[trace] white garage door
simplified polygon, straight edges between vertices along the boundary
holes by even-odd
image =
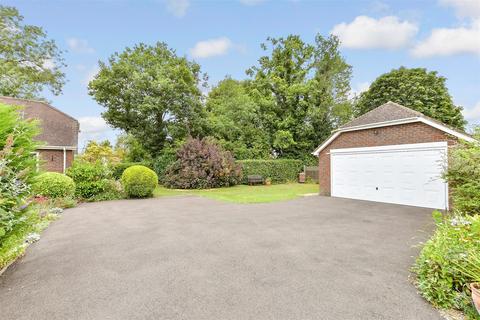
[[[441,177],[444,166],[446,162],[447,146],[447,142],[428,143],[401,145],[392,145],[380,147],[353,148],[347,149],[330,149],[331,163],[331,196],[399,204],[441,209],[448,209],[448,194],[447,185]]]

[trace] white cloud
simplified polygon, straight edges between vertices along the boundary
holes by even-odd
[[[86,76],[84,80],[84,84],[87,85],[88,85],[89,82],[93,80],[96,75],[99,71],[100,70],[98,66],[95,66],[91,68],[86,75]]]
[[[350,23],[342,23],[334,26],[330,34],[336,35],[340,38],[343,47],[358,49],[369,49],[373,48],[396,49],[408,46],[418,31],[418,28],[415,24],[408,21],[401,21],[397,16],[388,16],[378,19],[373,18],[366,16],[358,16]]]
[[[225,37],[219,37],[221,38],[216,38],[198,42],[195,45],[190,51],[191,56],[195,58],[206,58],[214,56],[224,55],[232,48],[233,44],[229,38]]]
[[[368,90],[370,86],[371,83],[369,82],[361,82],[351,88],[351,90],[349,96],[351,99],[358,96],[363,92]]]
[[[87,40],[76,38],[68,38],[67,40],[67,44],[70,50],[71,50],[76,53],[93,53],[96,51],[91,47],[90,47]]]
[[[430,35],[425,39],[417,44],[411,51],[412,55],[416,57],[447,56],[458,54],[467,53],[480,55],[480,18],[479,20],[473,21],[469,27],[447,28],[443,28],[433,29]]]
[[[456,13],[459,17],[463,17],[480,18],[480,1],[476,0],[439,0],[440,4],[446,6],[452,7],[455,9]]]
[[[100,141],[108,139],[112,142],[114,137],[115,130],[108,126],[104,119],[100,117],[90,116],[77,118],[80,124],[79,145],[80,149],[83,149],[88,141],[93,140]]]
[[[464,116],[466,120],[470,121],[471,123],[475,123],[480,124],[480,102],[477,102],[477,104],[471,108],[464,108],[463,113]]]
[[[52,70],[56,67],[55,63],[53,59],[47,59],[45,60],[44,60],[43,64],[43,68],[45,69]]]
[[[187,10],[190,5],[190,1],[188,0],[166,0],[166,6],[167,10],[175,16],[180,18],[181,17],[185,16]]]
[[[245,5],[252,6],[257,5],[261,3],[265,2],[265,0],[240,0],[241,3]]]

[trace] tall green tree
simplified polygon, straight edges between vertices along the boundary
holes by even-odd
[[[230,78],[226,78],[210,91],[206,102],[207,116],[209,127],[209,134],[217,139],[222,146],[233,153],[236,159],[268,158],[270,154],[270,148],[268,136],[263,127],[259,114],[258,106],[254,101],[252,97],[248,94],[245,82],[235,80]]]
[[[423,68],[410,68],[400,67],[380,76],[371,84],[369,89],[361,94],[355,106],[356,114],[360,115],[369,111],[389,101],[393,101],[402,105],[418,111],[432,118],[459,129],[464,129],[466,122],[462,114],[462,107],[458,106],[454,104],[446,86],[446,78],[439,76],[436,71],[428,71]]]
[[[62,88],[65,82],[65,75],[61,69],[65,64],[60,51],[53,40],[47,38],[46,32],[40,27],[23,24],[23,18],[15,7],[0,6],[0,95],[9,96],[20,98],[34,98],[41,99],[40,94],[44,89],[49,89],[53,94],[57,95],[62,92]]]
[[[269,141],[273,154],[277,156],[300,158],[307,157],[318,144],[329,135],[332,129],[350,118],[351,112],[351,106],[348,99],[348,93],[350,89],[351,68],[340,54],[338,37],[332,36],[327,38],[317,35],[314,44],[305,43],[298,35],[291,35],[285,38],[268,38],[266,43],[262,44],[262,49],[269,54],[261,57],[256,65],[246,71],[252,78],[249,85],[249,92],[259,106],[259,112],[263,126],[269,135]]]
[[[202,102],[202,95],[199,88],[205,80],[197,63],[189,61],[184,57],[180,57],[164,43],[157,43],[152,46],[140,43],[132,48],[127,48],[121,53],[114,53],[106,63],[100,61],[100,70],[93,80],[89,83],[89,93],[106,110],[101,114],[108,124],[116,128],[122,129],[136,138],[152,156],[158,155],[168,141],[183,139],[188,136],[198,136],[202,134],[205,126],[205,112]]]

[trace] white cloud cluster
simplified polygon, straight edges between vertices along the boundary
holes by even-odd
[[[407,21],[401,21],[397,16],[388,16],[378,19],[373,18],[366,16],[358,16],[350,23],[343,23],[335,25],[330,34],[338,36],[343,46],[347,48],[362,49],[382,48],[385,49],[397,49],[408,46],[418,32],[418,28],[414,23]]]
[[[83,117],[78,118],[80,125],[79,145],[82,149],[86,144],[89,140],[95,140],[99,141],[111,138],[112,132],[113,134],[113,129],[110,127],[108,125],[103,118],[91,116]]]
[[[476,0],[439,0],[440,4],[446,6],[453,7],[455,10],[458,16],[463,18],[467,17],[474,18],[480,18],[480,1]]]
[[[98,66],[93,66],[87,73],[84,80],[84,84],[87,85],[88,85],[89,82],[92,81],[99,71],[100,70]]]
[[[480,55],[480,20],[475,20],[469,27],[447,28],[441,28],[433,29],[431,33],[427,38],[420,42],[413,48],[411,52],[414,56],[419,58],[437,56],[448,56],[458,54],[468,53]]]
[[[470,108],[466,108],[463,110],[463,114],[466,120],[467,120],[471,123],[480,125],[480,101],[476,103],[476,105]]]
[[[225,37],[221,37],[219,38],[215,38],[197,42],[194,47],[190,51],[190,55],[194,58],[206,58],[210,57],[223,55],[227,53],[233,47],[233,43],[229,38]]]
[[[87,40],[76,38],[68,38],[67,40],[67,44],[70,50],[71,50],[76,53],[93,53],[96,51],[91,47],[90,47]]]
[[[180,18],[181,17],[185,16],[186,12],[190,5],[190,1],[188,0],[166,0],[166,6],[167,10],[175,16]]]

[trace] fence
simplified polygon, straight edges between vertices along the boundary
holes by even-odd
[[[319,171],[318,166],[305,166],[304,169],[306,179],[310,179],[316,182],[318,182],[319,178]]]

